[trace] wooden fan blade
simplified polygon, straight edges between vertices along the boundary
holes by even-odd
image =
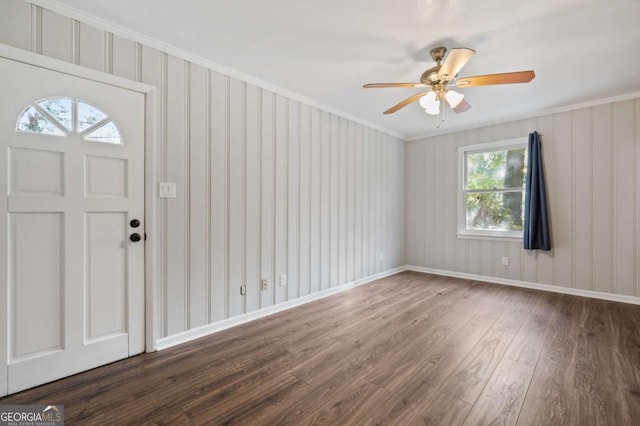
[[[367,84],[363,85],[363,88],[383,88],[404,87],[414,88],[417,87],[429,87],[428,85],[421,83],[375,83],[373,84]]]
[[[420,92],[406,99],[392,107],[383,113],[386,114],[391,114],[408,105],[416,101],[426,94],[426,92]]]
[[[438,77],[442,79],[442,76],[447,75],[447,80],[452,80],[470,59],[475,54],[474,50],[466,48],[453,48],[450,52],[438,73]]]
[[[471,105],[464,99],[454,108],[451,109],[456,113],[462,113],[468,111],[471,107]]]
[[[468,77],[463,77],[457,80],[454,86],[461,88],[481,86],[506,84],[529,83],[535,76],[534,71],[531,70],[525,71],[486,75]]]

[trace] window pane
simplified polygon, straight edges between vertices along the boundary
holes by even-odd
[[[523,147],[517,149],[493,151],[477,153],[471,153],[467,155],[467,189],[491,189],[514,188],[524,188],[526,172],[526,149]]]
[[[77,103],[78,107],[78,116],[77,131],[82,132],[107,118],[106,114],[94,107],[86,103],[80,101]]]
[[[466,212],[466,229],[471,230],[523,231],[524,216],[524,192],[495,192],[467,193],[466,198],[467,209]]]
[[[56,99],[49,99],[38,102],[38,105],[43,108],[64,127],[69,131],[72,131],[72,100],[67,98],[60,98]]]
[[[101,142],[117,144],[121,144],[122,143],[120,134],[113,122],[108,122],[107,124],[90,133],[90,134],[85,137],[86,140]]]
[[[44,116],[34,107],[29,107],[22,115],[18,124],[18,130],[24,132],[30,132],[48,135],[65,136],[65,133]]]

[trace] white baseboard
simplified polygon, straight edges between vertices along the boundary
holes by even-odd
[[[411,271],[492,283],[572,295],[625,303],[640,305],[640,298],[631,296],[615,294],[542,284],[516,280],[422,267],[409,265],[405,265],[347,283],[312,294],[231,318],[196,328],[156,340],[156,350],[162,350],[203,337],[255,320],[336,294],[406,270]]]
[[[258,310],[214,323],[199,327],[156,340],[156,350],[162,350],[187,342],[261,318],[330,296],[374,281],[406,270],[407,266],[402,266],[334,287],[312,294]]]
[[[601,292],[558,286],[494,277],[466,273],[443,270],[417,266],[407,265],[405,270],[466,279],[525,288],[579,296],[598,299],[640,305],[640,298],[631,296]]]

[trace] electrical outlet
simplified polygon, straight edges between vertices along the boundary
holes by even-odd
[[[261,290],[263,291],[268,289],[268,280],[266,279],[261,279]]]
[[[246,285],[241,285],[240,289],[240,293],[241,295],[245,295],[246,293]]]
[[[287,282],[286,278],[286,274],[282,274],[281,276],[280,274],[280,279],[279,283],[280,287],[285,287]]]
[[[385,254],[381,253],[379,255],[379,261],[382,262],[384,261],[384,255]]]
[[[509,264],[509,258],[507,257],[502,257],[502,265],[504,266],[508,266]]]

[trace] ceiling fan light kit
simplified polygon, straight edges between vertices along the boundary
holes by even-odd
[[[440,111],[440,101],[437,97],[436,93],[432,91],[426,92],[424,96],[420,98],[419,104],[425,111],[425,113],[432,115],[438,115]]]
[[[445,103],[456,113],[461,113],[470,109],[470,105],[464,100],[464,95],[448,88],[449,85],[460,89],[465,88],[490,85],[528,83],[536,76],[533,70],[479,76],[456,78],[459,72],[471,58],[475,54],[474,50],[467,48],[455,48],[451,50],[444,63],[441,63],[447,51],[446,47],[438,47],[431,50],[430,54],[436,65],[423,72],[419,83],[383,83],[365,84],[363,88],[387,88],[391,87],[430,88],[430,91],[417,93],[388,109],[383,114],[391,114],[408,105],[418,100],[421,107],[430,115],[438,115],[440,111],[444,112],[444,105],[441,109],[440,104]]]
[[[464,99],[464,95],[454,91],[455,90],[447,90],[445,93],[445,98],[446,100],[452,108],[456,108],[463,100]]]

